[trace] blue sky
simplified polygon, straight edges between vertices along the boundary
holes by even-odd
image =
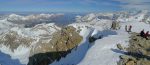
[[[20,12],[24,11],[35,12],[44,12],[42,11],[47,12],[102,12],[117,11],[131,9],[150,9],[149,6],[150,8],[150,1],[148,0],[0,0],[0,11],[7,11]]]

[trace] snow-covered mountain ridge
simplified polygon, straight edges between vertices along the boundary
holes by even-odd
[[[49,24],[42,24],[36,25],[36,26],[32,28],[28,28],[14,27],[8,30],[6,31],[8,32],[2,32],[0,36],[1,37],[0,42],[1,40],[1,45],[2,47],[0,48],[2,52],[3,52],[10,55],[13,59],[14,56],[14,59],[20,59],[21,61],[21,63],[25,63],[29,62],[27,61],[30,54],[26,54],[29,53],[30,53],[30,49],[36,45],[36,43],[37,43],[42,39],[46,39],[42,41],[45,42],[43,41],[48,42],[52,37],[51,35],[58,30],[60,30],[60,28],[56,26],[52,23]],[[21,56],[18,56],[19,55]]]
[[[109,61],[111,65],[116,65],[116,63],[120,54],[114,52],[110,49],[116,49],[116,44],[119,43],[123,43],[121,44],[126,45],[128,44],[129,36],[131,35],[124,31],[125,24],[126,25],[131,25],[133,26],[132,31],[134,32],[138,32],[143,29],[148,30],[150,31],[148,28],[150,27],[149,23],[150,17],[148,16],[146,11],[140,11],[142,12],[134,13],[125,12],[109,13],[94,13],[88,14],[84,16],[77,16],[76,20],[77,21],[73,23],[68,25],[68,26],[72,26],[75,28],[79,35],[78,37],[82,36],[83,38],[82,42],[80,43],[79,44],[76,51],[74,50],[64,58],[62,58],[59,62],[55,62],[51,64],[54,65],[59,65],[63,64],[65,65],[69,64],[82,65],[96,65],[94,64],[100,65],[104,65],[108,64]],[[35,52],[33,51],[37,51],[39,50],[43,52],[37,52],[38,53],[44,53],[44,50],[39,49],[42,48],[49,48],[54,46],[50,45],[50,47],[40,43],[46,43],[52,41],[53,35],[55,33],[61,30],[62,28],[57,26],[53,23],[44,23],[38,24],[32,27],[26,28],[24,27],[24,23],[33,22],[50,19],[56,16],[54,15],[46,14],[33,15],[29,16],[22,16],[14,14],[10,14],[6,19],[0,20],[0,45],[0,51],[7,54],[11,56],[12,59],[19,59],[19,61],[23,64],[27,64],[30,56],[34,55]],[[94,45],[93,46],[89,45],[88,38],[89,37],[94,35],[98,36],[101,35],[105,36],[101,39],[96,40]],[[110,29],[113,21],[119,22],[121,28],[118,30],[114,30]],[[77,33],[71,32],[72,34],[68,33],[71,37],[75,35],[72,35]],[[31,51],[30,51],[31,49],[34,53],[30,55]],[[105,60],[107,61],[100,61],[105,59],[103,58],[106,57]],[[55,15],[57,16],[59,16],[60,15]],[[105,52],[103,53],[100,52]],[[80,58],[77,57],[79,56]],[[113,61],[111,60],[114,59]]]
[[[96,13],[88,14],[85,16],[77,16],[77,23],[69,24],[72,26],[73,26],[78,29],[81,29],[80,35],[84,38],[82,43],[81,44],[78,48],[77,50],[72,51],[72,53],[68,55],[67,56],[66,58],[62,58],[59,62],[55,62],[49,65],[62,65],[60,64],[67,65],[87,65],[117,65],[117,63],[119,60],[119,56],[123,54],[122,53],[116,50],[119,49],[115,46],[118,44],[124,45],[126,47],[128,46],[129,42],[128,42],[130,38],[130,34],[129,33],[125,31],[125,26],[128,25],[126,26],[132,25],[132,32],[136,32],[138,33],[142,30],[144,29],[146,31],[150,31],[150,24],[148,24],[148,21],[146,21],[142,20],[146,18],[144,17],[148,15],[147,14],[146,11],[140,11],[142,12],[134,13],[123,12],[117,13],[113,13],[115,14],[114,16],[118,15],[119,16],[115,19],[105,19],[107,18],[101,19],[97,17],[99,16],[103,16],[104,14],[103,15],[99,15]],[[93,45],[89,44],[88,40],[89,36],[94,36],[94,35],[98,36],[99,35],[103,35],[103,38],[95,41]],[[121,29],[115,30],[110,29],[111,27],[112,22],[113,22],[119,22],[120,28]],[[126,16],[128,15],[129,17]]]

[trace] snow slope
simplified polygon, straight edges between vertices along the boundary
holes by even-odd
[[[80,43],[82,44],[78,46],[77,50],[73,50],[66,58],[62,58],[59,62],[55,62],[52,64],[49,65],[68,65],[66,64],[71,65],[73,64],[78,65],[105,65],[109,62],[110,64],[108,64],[109,65],[111,64],[111,65],[116,65],[116,61],[120,60],[119,59],[119,55],[121,55],[121,53],[114,52],[112,49],[117,49],[116,46],[116,44],[120,43],[126,45],[127,45],[127,42],[125,41],[128,41],[129,34],[125,32],[120,30],[118,31],[109,30],[101,29],[104,27],[100,26],[99,28],[90,28],[90,25],[84,25],[82,23],[78,24],[80,23],[76,24],[72,24],[75,28],[81,27],[82,32],[81,30],[80,35],[81,33],[83,37],[84,36],[84,41]],[[102,34],[104,37],[102,39],[98,39],[96,42],[91,45],[88,41],[88,37],[96,34]],[[88,26],[89,26],[89,30],[88,27]],[[85,35],[83,35],[84,33]],[[104,60],[105,58],[105,62]]]
[[[84,42],[82,42],[80,46],[78,46],[77,50],[73,50],[66,58],[62,58],[59,62],[55,62],[52,64],[49,65],[117,65],[117,61],[119,61],[119,56],[123,54],[122,52],[117,49],[116,44],[118,44],[118,43],[125,46],[128,46],[128,42],[129,40],[130,34],[125,31],[125,26],[128,25],[126,26],[132,25],[132,32],[136,32],[139,33],[143,28],[146,31],[150,31],[150,25],[144,22],[141,22],[141,21],[144,17],[145,14],[141,13],[139,14],[134,16],[126,20],[119,20],[120,22],[121,28],[118,30],[110,30],[110,25],[107,24],[109,24],[113,21],[109,20],[108,19],[106,23],[103,22],[107,20],[97,20],[99,19],[94,20],[94,14],[90,14],[91,16],[92,17],[88,16],[87,18],[88,22],[81,22],[83,20],[77,20],[78,22],[79,23],[73,23],[72,26],[76,27],[78,29],[82,28],[80,34],[86,34],[88,33],[88,35],[81,35],[84,36]],[[90,36],[99,36],[97,35],[102,34],[104,37],[101,39],[96,40],[92,45],[90,43],[89,45],[88,38]],[[90,29],[85,29],[84,27],[86,27]],[[82,18],[82,17],[78,18],[76,19],[78,19]],[[84,17],[83,17],[84,20],[86,18]],[[89,31],[91,32],[87,32],[87,31],[91,30]],[[90,19],[90,23],[89,21]],[[137,17],[139,18],[136,18]],[[80,24],[79,22],[80,21]]]
[[[142,30],[144,29],[146,31],[144,32],[149,31],[150,31],[150,25],[145,23],[146,22],[139,22],[143,19],[143,15],[145,14],[138,14],[138,19],[133,18],[133,19],[131,18],[130,20],[126,21],[127,20],[121,21],[120,20],[121,29],[116,31],[117,34],[115,35],[110,35],[101,39],[95,41],[95,44],[88,50],[86,55],[82,61],[78,64],[76,65],[117,65],[117,61],[119,60],[119,55],[123,54],[121,52],[117,50],[116,45],[117,44],[119,43],[125,46],[129,45],[128,44],[130,33],[129,35],[126,31],[125,33],[125,25],[132,25],[133,29],[132,27],[132,32],[136,32],[138,33]]]
[[[121,55],[121,53],[112,51],[118,48],[116,48],[116,44],[118,44],[118,43],[126,45],[128,40],[129,35],[127,33],[121,32],[123,33],[119,32],[118,31],[117,35],[110,35],[101,39],[96,40],[94,44],[88,51],[85,57],[81,62],[82,63],[76,64],[79,65],[117,65],[117,63],[116,63],[119,59],[119,55]]]

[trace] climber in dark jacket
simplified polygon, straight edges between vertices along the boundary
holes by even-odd
[[[129,32],[131,32],[132,26],[130,24],[128,31]]]
[[[143,37],[144,37],[145,34],[144,29],[140,32],[140,36]]]
[[[150,36],[149,31],[147,31],[144,36],[147,40],[149,36]]]

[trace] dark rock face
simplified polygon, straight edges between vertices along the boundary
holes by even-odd
[[[66,57],[67,54],[71,52],[71,50],[67,50],[69,51],[64,51],[54,52],[42,53],[36,54],[29,58],[29,63],[26,65],[46,65],[50,64],[56,60],[59,61],[62,57]]]
[[[97,38],[93,36],[90,36],[89,38],[89,42],[92,43],[96,41],[97,39],[101,39],[103,36],[102,35]]]
[[[129,41],[129,47],[127,48],[126,49],[127,52],[125,52],[125,55],[120,56],[120,62],[119,60],[118,65],[150,65],[150,51],[148,50],[150,47],[150,40],[146,40],[148,39],[142,37],[138,34],[136,33],[132,33],[131,39]]]
[[[97,38],[91,37],[89,37],[89,42],[91,43],[97,40]]]

